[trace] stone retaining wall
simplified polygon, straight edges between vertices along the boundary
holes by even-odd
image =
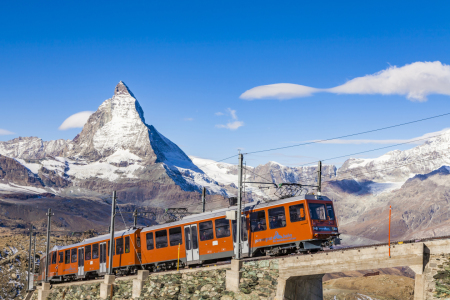
[[[177,300],[183,300],[187,299],[198,300],[202,299],[221,300],[262,300],[274,299],[276,291],[278,274],[278,259],[264,260],[252,262],[245,262],[241,268],[242,274],[239,287],[241,292],[236,293],[226,290],[226,268],[210,270],[200,269],[198,271],[190,270],[183,270],[178,273],[151,273],[144,283],[142,288],[140,297],[134,299],[143,300],[154,300],[158,299]],[[100,283],[91,283],[87,282],[83,285],[60,286],[56,285],[52,287],[50,296],[46,299],[53,300],[89,300],[100,299]],[[120,280],[113,283],[114,291],[112,299],[118,300],[127,299],[132,299],[133,280]],[[37,293],[35,293],[32,299],[37,300]]]

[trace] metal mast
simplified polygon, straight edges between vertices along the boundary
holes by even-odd
[[[237,221],[236,235],[237,243],[237,252],[236,259],[240,259],[241,257],[241,225],[242,227],[241,220],[242,222],[241,214],[242,192],[242,184],[243,162],[243,154],[239,153],[239,162],[238,181],[238,185],[237,206],[237,217],[236,215]]]
[[[49,256],[50,244],[50,238],[51,216],[55,215],[52,212],[51,207],[50,209],[49,207],[48,212],[46,215],[48,216],[47,233],[47,238],[46,253],[45,272],[45,282],[48,282],[48,278],[49,266],[51,259]]]
[[[112,209],[111,214],[110,236],[110,240],[109,257],[109,268],[108,273],[109,275],[113,275],[113,263],[114,235],[114,226],[115,216],[116,196],[116,191],[113,191],[112,201],[111,208]]]
[[[207,188],[203,187],[202,192],[202,212],[205,212],[205,205],[206,189]]]
[[[134,228],[138,227],[137,226],[137,222],[138,212],[136,208],[134,212],[133,211],[134,223]]]
[[[318,163],[318,188],[317,193],[320,197],[321,193],[321,186],[322,170],[322,163],[320,160]]]
[[[31,258],[32,242],[32,238],[33,226],[31,223],[30,228],[30,233],[29,250],[29,263],[28,270],[27,287],[27,291],[31,290],[30,289],[30,281],[31,274],[30,276],[31,270]]]

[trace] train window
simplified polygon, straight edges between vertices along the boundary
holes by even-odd
[[[167,232],[166,230],[162,230],[160,231],[156,231],[155,234],[156,248],[163,248],[168,246],[167,237]]]
[[[129,253],[130,251],[130,238],[131,237],[127,236],[125,238],[125,253]]]
[[[192,225],[191,227],[192,237],[192,241],[193,249],[198,249],[198,238],[197,227],[196,225]]]
[[[116,255],[124,254],[123,253],[123,239],[122,237],[115,239],[115,243]]]
[[[177,227],[169,229],[170,245],[171,246],[176,246],[182,243],[182,234],[181,227]]]
[[[296,222],[305,220],[305,216],[304,205],[302,204],[296,204],[298,205],[293,205],[289,207],[290,218],[290,222]]]
[[[57,252],[56,251],[52,253],[52,264],[56,264],[57,260]]]
[[[203,241],[214,239],[213,226],[212,221],[207,221],[199,223],[200,236],[200,240]]]
[[[66,250],[65,253],[65,264],[69,264],[70,262],[70,250]]]
[[[230,221],[224,218],[221,219],[217,219],[215,220],[215,224],[216,238],[230,237]]]
[[[325,204],[315,203],[308,203],[311,219],[316,220],[326,220]]]
[[[64,253],[63,252],[59,252],[59,262],[57,263],[63,263],[64,261]]]
[[[109,257],[110,242],[108,239],[107,246],[107,252],[106,252]]]
[[[146,236],[147,250],[151,250],[154,249],[154,244],[153,233],[151,232],[149,233],[147,233]]]
[[[99,258],[99,244],[93,244],[92,247],[92,259],[96,259]]]
[[[327,213],[330,220],[334,220],[335,218],[335,217],[332,205],[330,204],[328,204],[326,205],[327,209]]]
[[[279,228],[286,227],[286,222],[285,209],[283,205],[282,207],[272,208],[273,209],[268,209],[269,221],[269,225],[270,229],[274,229]]]
[[[140,248],[141,246],[140,240],[140,236],[137,236],[136,238],[136,242],[137,248]]]
[[[75,248],[73,249],[71,249],[71,263],[73,263],[77,262],[77,249]]]
[[[247,224],[245,216],[242,216],[241,229],[241,241],[247,241]],[[232,220],[233,236],[233,242],[236,242],[236,229],[237,225],[236,224],[236,220]]]
[[[185,229],[185,249],[187,250],[191,250],[192,246],[191,237],[191,228],[188,226],[186,226]]]
[[[265,212],[263,209],[262,211],[254,212],[253,211],[250,215],[251,231],[254,232],[266,230],[266,223]]]
[[[85,247],[85,254],[84,256],[85,260],[91,260],[91,247],[93,246],[89,245]]]

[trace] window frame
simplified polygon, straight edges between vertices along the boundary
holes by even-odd
[[[168,247],[168,236],[167,229],[162,229],[164,230],[155,231],[155,247],[156,249],[160,249]],[[165,235],[163,235],[159,236],[159,238],[161,238],[165,237],[165,243],[159,243],[157,234],[158,236],[159,232],[161,235],[164,231],[165,233]]]
[[[64,251],[62,251],[58,252],[58,254],[59,258],[58,263],[64,263]]]
[[[326,209],[327,219],[334,221],[336,218],[336,216],[334,210],[334,206],[330,203],[326,203]],[[329,211],[331,208],[332,216],[331,218]]]
[[[155,247],[155,243],[154,236],[153,232],[149,232],[147,233],[146,234],[146,244],[147,250],[153,250]],[[148,241],[151,240],[151,248],[149,248],[149,244]],[[147,237],[151,236],[151,239],[150,239]]]
[[[123,237],[120,237],[115,239],[115,253],[116,251],[115,255],[120,255],[124,253],[124,241]],[[119,246],[119,250],[118,248]]]
[[[124,253],[126,254],[131,252],[130,243],[130,236],[125,236],[124,241]]]
[[[305,221],[306,219],[306,212],[304,203],[300,203],[298,204],[297,204],[289,206],[289,212],[290,222],[292,223],[296,222]],[[298,210],[297,219],[293,220],[292,215],[297,213],[296,212],[295,210],[294,214],[293,213],[291,208],[297,209],[295,208],[298,207]],[[301,209],[303,209],[303,217],[301,217],[301,213],[300,215]]]
[[[201,222],[199,223],[199,227],[200,241],[204,241],[213,240],[214,238],[214,231],[212,219],[207,221]],[[204,226],[209,223],[211,224],[211,227],[204,227],[202,230],[202,226]],[[204,239],[202,236],[204,232],[209,235],[207,235]],[[210,236],[209,234],[210,232]],[[207,232],[209,233],[206,233]]]
[[[250,221],[250,228],[251,232],[258,232],[267,230],[267,224],[266,211],[264,208],[263,210],[255,211],[256,212],[251,212],[249,217]],[[264,226],[264,228],[260,230],[254,230],[252,223],[253,219],[254,220],[259,223],[262,220],[264,220],[264,224],[261,225]],[[251,218],[256,214],[257,214],[257,218],[255,219]],[[263,217],[259,215],[262,213],[265,215]],[[257,228],[257,224],[256,223],[255,229]]]
[[[225,218],[214,219],[215,235],[217,239],[222,238],[230,237],[231,233],[231,231],[230,220],[229,220]],[[219,229],[224,231],[224,234],[223,234],[219,236],[218,231]],[[223,224],[218,224],[218,222],[222,222],[224,219],[227,223],[227,225],[224,221]]]
[[[70,249],[66,250],[65,251],[65,264],[69,264],[71,263],[70,260],[71,260]]]
[[[77,263],[78,259],[78,249],[76,248],[72,248],[71,251],[71,263]],[[74,258],[75,256],[75,260]]]
[[[91,260],[92,258],[92,246],[90,245],[86,245],[84,249],[85,253],[84,254],[84,258],[85,262],[87,260]]]
[[[179,227],[174,227],[169,229],[169,242],[170,246],[177,246],[182,244],[183,240],[183,238],[181,226],[177,226]],[[179,230],[179,239],[177,239],[173,240],[172,237],[173,235],[178,234],[178,232],[172,233],[170,232],[175,230]]]
[[[284,206],[278,206],[280,207],[276,207],[268,209],[269,227],[271,230],[274,229],[282,228],[286,227],[286,211]],[[284,219],[284,226],[283,226],[281,221],[281,226],[272,227],[271,221],[269,220],[274,217],[276,218],[276,222],[278,222],[280,221],[279,217],[281,214],[279,213],[274,216],[270,214],[274,212],[274,211],[279,210],[281,211],[281,208],[283,213]]]
[[[51,264],[56,264],[57,262],[57,251],[54,251],[52,254]]]
[[[97,243],[95,244],[93,244],[92,247],[92,259],[98,259],[99,257],[99,244]],[[94,253],[98,254],[96,255],[98,256],[94,257]]]

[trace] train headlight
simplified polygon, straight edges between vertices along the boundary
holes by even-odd
[[[314,230],[318,231],[320,229],[317,227],[313,227],[313,231]]]

